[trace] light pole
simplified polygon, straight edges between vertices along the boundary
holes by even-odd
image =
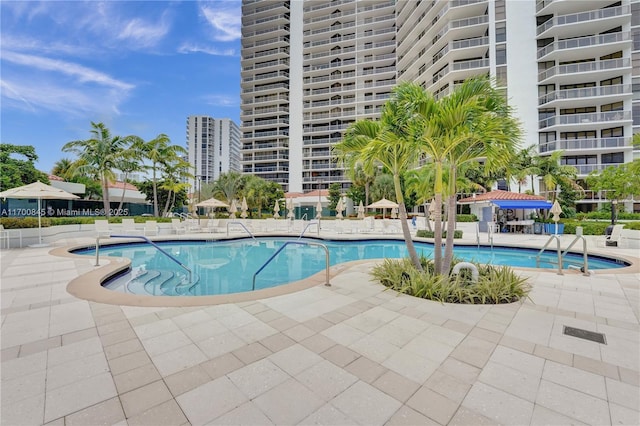
[[[318,220],[320,219],[322,211],[321,204],[321,185],[323,182],[322,178],[317,180],[318,186],[318,207],[320,207],[320,208],[317,213],[317,216]]]

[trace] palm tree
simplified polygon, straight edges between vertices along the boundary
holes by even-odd
[[[102,190],[103,205],[106,217],[110,218],[109,183],[115,180],[115,176],[113,170],[117,168],[118,159],[122,156],[122,152],[130,146],[134,139],[133,136],[122,137],[118,136],[112,136],[108,128],[102,123],[91,122],[92,128],[90,132],[92,136],[90,139],[72,141],[65,144],[62,149],[65,152],[72,152],[78,155],[78,161],[75,162],[73,169],[75,174],[91,175],[95,175],[100,182]]]
[[[159,134],[157,137],[147,142],[143,142],[140,147],[143,157],[151,161],[153,193],[154,216],[159,217],[159,212],[157,186],[157,172],[164,170],[165,166],[175,161],[182,155],[186,155],[186,150],[180,146],[172,145],[169,137],[165,134]]]
[[[221,174],[214,185],[214,195],[224,199],[230,206],[234,199],[236,199],[237,195],[242,188],[244,183],[243,176],[237,172],[232,171],[230,172]]]
[[[559,164],[562,156],[562,151],[555,151],[549,156],[539,156],[534,159],[532,169],[541,180],[548,194],[550,193],[552,202],[556,201],[557,195],[556,187],[561,186],[571,187],[580,191],[582,190],[575,181],[577,174],[577,169],[572,166]]]
[[[68,181],[73,178],[73,174],[72,170],[73,166],[73,161],[68,158],[62,158],[54,163],[51,173],[56,176],[60,177]]]
[[[455,229],[455,213],[458,173],[471,163],[483,158],[485,170],[489,171],[507,167],[514,157],[516,144],[522,133],[520,125],[511,115],[511,111],[502,95],[495,89],[488,78],[471,78],[460,85],[452,94],[437,101],[420,86],[415,83],[401,83],[396,90],[399,106],[414,113],[410,132],[419,142],[424,152],[435,169],[434,197],[435,203],[434,246],[434,263],[436,273],[448,272],[453,258],[453,237]],[[448,167],[448,194],[447,211],[451,213],[448,221],[444,257],[441,253],[442,241],[441,211],[444,189],[444,169]]]
[[[383,106],[380,121],[363,120],[353,123],[347,130],[342,141],[333,147],[334,151],[340,161],[346,164],[353,161],[361,163],[365,172],[371,174],[381,165],[390,172],[393,178],[396,201],[399,205],[399,216],[408,253],[413,264],[417,269],[423,270],[411,236],[407,221],[407,216],[400,176],[405,172],[417,164],[417,157],[418,147],[406,132],[407,123],[410,118],[406,110],[399,105],[396,99],[392,98]]]
[[[190,163],[178,157],[173,163],[167,163],[165,166],[165,178],[162,183],[161,188],[168,191],[167,200],[164,207],[163,216],[165,216],[174,208],[176,199],[176,194],[183,190],[185,190],[190,186],[185,182],[189,179],[193,179],[193,175],[189,172],[191,168]]]

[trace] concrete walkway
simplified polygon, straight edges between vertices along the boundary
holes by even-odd
[[[350,264],[332,277],[332,284],[263,300],[197,308],[145,308],[100,304],[74,298],[64,290],[70,280],[93,269],[91,260],[53,257],[49,248],[8,249],[0,252],[1,269],[2,425],[98,425],[269,424],[376,425],[483,425],[640,424],[640,273],[600,273],[586,277],[577,272],[558,275],[553,271],[523,270],[533,288],[529,301],[507,305],[477,306],[445,305],[394,293],[371,281],[368,274],[374,262]],[[563,334],[564,325],[605,334],[606,345]],[[545,236],[496,235],[494,243],[543,245]],[[638,257],[637,249],[606,248],[607,253]],[[55,241],[54,246],[75,243],[73,239]]]

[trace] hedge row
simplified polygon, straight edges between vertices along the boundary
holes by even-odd
[[[418,230],[416,234],[417,237],[426,238],[434,238],[434,233],[433,231],[423,230]],[[460,230],[455,230],[454,233],[454,239],[458,239],[462,238],[463,234],[464,233]],[[446,238],[447,231],[443,231],[443,238]]]

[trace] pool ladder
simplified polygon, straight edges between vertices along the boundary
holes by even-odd
[[[189,277],[189,283],[193,283],[192,276],[192,271],[178,259],[147,238],[143,236],[129,235],[111,235],[107,236],[98,236],[96,239],[96,257],[95,266],[100,266],[99,261],[99,252],[100,246],[99,242],[101,238],[124,238],[139,239],[144,241],[148,243],[157,249],[161,253],[166,256],[171,260],[176,263],[188,273]]]
[[[226,233],[228,237],[229,235],[229,226],[232,225],[239,225],[247,232],[249,236],[255,240],[255,237],[250,231],[242,222],[234,221],[232,222],[227,222],[226,227]]]
[[[560,239],[557,234],[551,235],[549,239],[538,253],[536,257],[536,267],[540,267],[541,256],[552,241],[556,240],[556,250],[558,259],[557,263],[558,269],[557,275],[563,275],[562,268],[564,259],[569,251],[577,242],[581,240],[583,244],[582,254],[583,252],[583,266],[569,265],[569,269],[579,269],[584,276],[589,276],[588,264],[587,243],[582,233],[582,227],[578,226],[576,229],[576,237],[563,252],[561,248]]]
[[[265,262],[257,271],[253,276],[252,291],[255,290],[255,284],[257,275],[282,251],[285,247],[291,244],[302,245],[317,246],[323,248],[325,252],[325,272],[326,270],[325,286],[331,286],[330,282],[330,276],[329,272],[330,264],[329,251],[326,245],[320,243],[307,241],[299,241],[287,241]]]

